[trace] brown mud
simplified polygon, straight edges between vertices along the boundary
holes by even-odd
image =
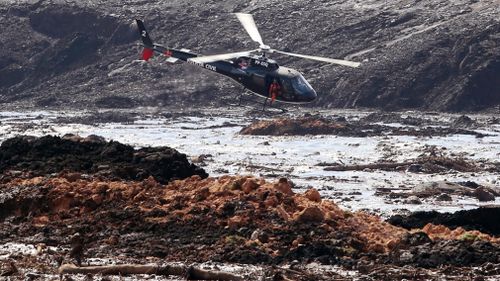
[[[68,238],[78,232],[84,236],[86,256],[99,257],[107,253],[144,257],[153,256],[173,261],[184,260],[200,262],[207,261],[218,261],[257,264],[277,264],[297,260],[301,262],[317,261],[326,264],[354,265],[364,256],[374,260],[425,266],[435,266],[451,263],[464,266],[496,261],[500,256],[500,248],[496,244],[498,239],[476,231],[468,232],[461,230],[452,231],[445,227],[427,226],[420,230],[426,232],[415,242],[415,233],[383,222],[378,217],[360,212],[352,213],[342,210],[333,202],[321,199],[313,188],[304,194],[293,194],[290,182],[284,178],[272,183],[253,177],[226,177],[202,179],[198,176],[172,182],[165,186],[156,181],[151,177],[143,181],[103,181],[90,177],[83,178],[80,174],[71,173],[50,177],[16,178],[1,184],[2,195],[1,205],[3,222],[0,233],[0,239],[4,241],[18,240],[35,244],[40,243],[53,246],[69,244]],[[427,247],[442,254],[431,265],[422,260],[403,260],[394,255],[408,248],[416,250]],[[449,261],[449,247],[481,258]],[[485,246],[489,251],[489,255],[481,255]],[[474,237],[471,242],[463,237]],[[439,237],[434,242],[430,237]]]
[[[292,135],[296,136],[313,135],[335,135],[349,137],[366,137],[390,135],[400,135],[429,137],[434,136],[445,136],[455,134],[473,135],[479,138],[484,137],[484,134],[457,126],[430,126],[431,122],[423,119],[407,117],[403,118],[397,115],[382,115],[377,118],[365,117],[360,120],[348,120],[344,117],[336,118],[320,116],[306,116],[294,118],[280,118],[268,120],[262,120],[256,121],[241,130],[239,134],[246,135],[270,135],[275,136]],[[403,124],[405,126],[397,127],[374,123],[381,121],[387,122],[389,120]]]

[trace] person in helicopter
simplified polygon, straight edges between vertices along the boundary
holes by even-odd
[[[244,70],[248,68],[249,65],[248,60],[244,59],[241,59],[238,64],[239,68]]]
[[[269,89],[269,96],[271,99],[271,103],[275,101],[280,94],[281,92],[281,87],[278,82],[276,78],[274,78],[273,82],[270,84]]]

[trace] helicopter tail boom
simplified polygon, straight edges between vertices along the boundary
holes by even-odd
[[[136,20],[140,35],[145,48],[144,49],[142,53],[142,59],[146,61],[153,57],[154,53],[154,46],[153,42],[150,37],[148,32],[145,27],[144,23],[140,20]]]
[[[190,59],[199,55],[193,53],[189,50],[185,49],[179,49],[181,50],[166,47],[158,44],[153,43],[152,39],[150,38],[149,33],[146,28],[142,20],[137,19],[136,22],[138,29],[144,48],[141,56],[142,60],[147,61],[153,57],[155,53],[167,57],[167,62],[171,63],[175,63],[179,60],[186,61],[186,62]]]

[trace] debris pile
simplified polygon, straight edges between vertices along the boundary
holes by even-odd
[[[15,178],[0,184],[1,197],[0,204],[2,224],[0,231],[1,240],[21,239],[36,244],[41,243],[49,245],[69,245],[76,232],[82,235],[83,252],[89,257],[105,257],[111,254],[138,257],[152,256],[172,261],[182,260],[195,262],[212,261],[271,264],[289,262],[296,260],[303,262],[315,261],[327,264],[340,264],[352,266],[363,256],[389,259],[390,263],[403,263],[398,259],[394,260],[394,253],[413,245],[407,246],[406,237],[413,233],[385,222],[378,217],[361,212],[353,213],[341,210],[333,201],[321,199],[317,191],[312,189],[303,194],[293,193],[291,182],[284,178],[274,182],[248,176],[229,176],[202,179],[199,175],[162,185],[152,177],[142,181],[105,181],[76,173],[62,173],[54,177]],[[426,232],[426,247],[432,247],[442,240],[454,240],[470,237],[487,244],[495,250],[490,253],[491,258],[500,257],[500,249],[489,242],[498,243],[497,239],[485,234],[460,230],[451,231],[444,227],[425,226],[420,232]],[[460,245],[473,253],[478,251],[465,245]],[[464,265],[475,264],[475,261],[467,261]]]
[[[11,230],[0,233],[1,237],[7,238],[37,236],[37,243],[63,244],[75,232],[83,233],[94,247],[92,251],[102,252],[106,248],[114,249],[105,252],[121,252],[132,253],[137,256],[156,256],[176,260],[191,259],[197,261],[217,260],[250,263],[277,263],[286,261],[319,259],[326,263],[336,263],[341,256],[355,256],[365,251],[381,253],[386,253],[396,244],[406,231],[382,221],[377,217],[362,213],[351,213],[343,211],[333,202],[321,199],[318,193],[313,189],[304,194],[294,194],[288,180],[282,179],[274,183],[251,177],[226,177],[202,179],[198,176],[172,182],[165,186],[159,183],[151,177],[143,181],[102,181],[95,178],[83,177],[75,172],[53,177],[17,178],[0,185],[0,189],[5,196],[1,202],[2,218],[13,216],[24,223],[12,226]],[[61,228],[61,225],[71,225],[71,228]]]

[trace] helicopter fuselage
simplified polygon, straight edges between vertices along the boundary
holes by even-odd
[[[274,61],[262,56],[245,56],[230,60],[223,60],[206,63],[202,62],[197,62],[196,59],[199,55],[188,51],[165,47],[155,43],[151,51],[160,53],[169,58],[177,59],[226,76],[233,79],[254,93],[264,98],[271,98],[270,91],[270,86],[274,81],[278,83],[280,87],[279,94],[275,97],[276,101],[299,104],[308,103],[314,101],[317,96],[316,92],[299,72],[290,68],[280,66]]]

